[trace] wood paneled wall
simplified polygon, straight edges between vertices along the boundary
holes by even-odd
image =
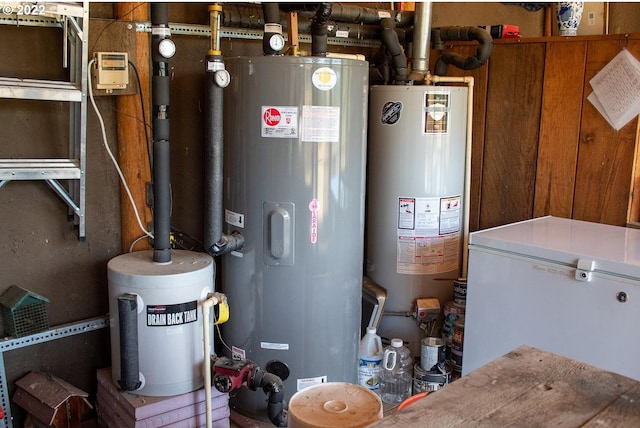
[[[636,142],[638,138],[638,119],[634,119],[619,131],[614,130],[586,98],[593,91],[588,81],[624,48],[640,59],[640,34],[626,35],[575,37],[554,37],[514,40],[496,40],[489,62],[478,70],[464,71],[450,67],[449,76],[473,75],[475,80],[474,103],[470,231],[477,230],[546,215],[550,215],[622,226],[640,220],[640,198],[634,195],[634,189],[640,190],[640,173],[636,172]],[[452,44],[448,49],[467,55],[474,55],[477,46],[466,43]],[[438,51],[431,51],[431,63],[438,59]]]

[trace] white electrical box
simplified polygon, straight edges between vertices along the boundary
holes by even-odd
[[[129,83],[128,57],[128,53],[124,52],[96,52],[96,88],[105,90],[126,89]]]

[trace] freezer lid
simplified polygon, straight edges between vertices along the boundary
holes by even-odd
[[[580,260],[582,266],[598,272],[640,279],[640,230],[623,227],[550,216],[546,216],[471,233],[469,239],[469,250],[485,248],[491,250],[544,260],[575,267]]]

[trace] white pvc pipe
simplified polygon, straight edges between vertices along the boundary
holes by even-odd
[[[210,327],[209,316],[211,308],[220,302],[220,293],[212,293],[202,304],[203,319],[204,359],[204,364],[205,378],[204,382],[205,392],[206,418],[206,428],[212,428],[211,388],[210,343]]]
[[[470,198],[472,147],[473,99],[474,78],[471,76],[457,77],[435,76],[430,76],[426,78],[428,84],[429,82],[438,83],[464,83],[468,85],[467,120],[466,138],[465,149],[465,170],[464,185],[463,208],[463,256],[460,279],[467,279],[468,263],[469,222],[470,212]]]

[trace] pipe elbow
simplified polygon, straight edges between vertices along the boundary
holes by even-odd
[[[493,44],[493,40],[487,31],[478,27],[444,27],[437,30],[440,41],[470,41],[474,40],[478,42],[479,46],[474,56],[465,56],[452,52],[443,52],[436,63],[435,72],[436,75],[445,75],[447,70],[447,65],[453,65],[463,70],[474,70],[484,65],[491,55]]]
[[[381,20],[381,35],[382,41],[388,52],[391,56],[395,72],[395,76],[394,80],[396,84],[402,84],[406,83],[408,73],[406,56],[403,50],[396,32],[396,24],[393,18],[385,18]]]
[[[267,414],[271,422],[278,427],[284,427],[288,426],[288,412],[284,407],[284,387],[282,379],[277,375],[267,372],[262,372],[263,376],[260,379],[260,385],[265,393],[268,395],[268,401]]]

